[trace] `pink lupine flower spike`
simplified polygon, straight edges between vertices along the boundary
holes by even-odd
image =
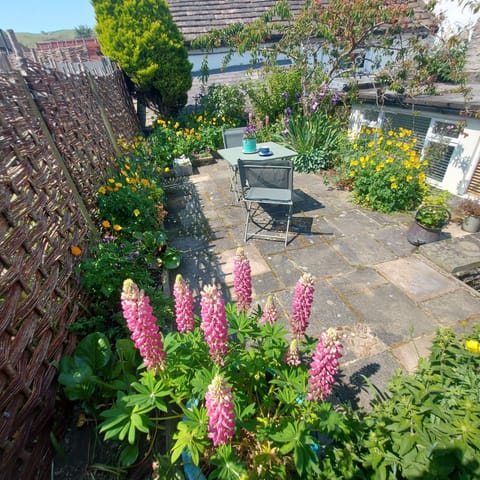
[[[145,367],[149,370],[153,369],[158,370],[163,370],[166,353],[164,348],[161,334],[148,297],[138,287],[131,279],[124,280],[123,289],[121,295],[121,302],[123,314],[135,345],[143,359]]]
[[[240,247],[237,249],[234,261],[233,275],[234,279],[234,290],[237,302],[237,311],[241,312],[250,310],[252,300],[252,292],[251,269],[249,261],[245,254],[244,249]]]
[[[293,335],[299,338],[303,336],[308,326],[311,313],[311,309],[313,301],[314,291],[314,283],[312,275],[305,273],[296,284],[295,288],[292,308],[291,329]]]
[[[173,294],[175,302],[176,321],[177,329],[180,333],[185,333],[189,331],[193,331],[195,326],[194,317],[193,296],[192,292],[188,287],[182,276],[178,274],[174,285]]]
[[[215,447],[222,444],[227,444],[233,437],[235,433],[235,419],[233,397],[231,389],[221,375],[217,374],[214,378],[209,386],[205,397],[208,420],[208,436],[212,441]]]
[[[206,285],[201,293],[201,322],[200,327],[203,332],[206,341],[209,347],[210,356],[215,363],[222,365],[224,364],[224,356],[228,354],[229,350],[228,341],[228,328],[224,301],[220,291],[213,285]]]
[[[308,391],[307,400],[316,401],[323,400],[331,393],[333,384],[338,370],[339,364],[338,360],[342,355],[342,345],[338,340],[336,329],[330,328],[326,332],[322,333],[317,344],[312,360],[309,372]]]

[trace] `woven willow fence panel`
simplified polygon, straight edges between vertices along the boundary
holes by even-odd
[[[137,135],[138,130],[131,102],[120,82],[121,75],[98,83],[87,75],[66,77],[29,64],[24,78],[17,72],[0,75],[0,479],[49,479],[52,453],[49,437],[55,417],[56,379],[56,364],[62,356],[71,353],[75,345],[75,339],[67,329],[80,312],[82,300],[74,269],[80,258],[71,255],[70,246],[79,246],[85,250],[91,220],[86,213],[92,204],[98,186],[105,176],[108,159],[116,155],[113,137],[122,137],[129,141]],[[113,99],[107,109],[98,99]],[[103,91],[108,86],[111,95]]]

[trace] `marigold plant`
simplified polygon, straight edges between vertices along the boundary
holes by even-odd
[[[401,128],[397,131],[390,130],[385,132],[380,129],[363,128],[353,147],[353,154],[349,159],[348,167],[349,175],[353,181],[353,192],[358,203],[378,211],[387,212],[411,210],[420,204],[423,196],[427,192],[426,175],[427,161],[421,159],[415,147],[416,139],[412,136],[412,131]]]

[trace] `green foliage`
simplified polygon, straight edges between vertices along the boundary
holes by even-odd
[[[224,123],[230,123],[234,125],[241,125],[245,124],[245,95],[241,89],[237,86],[231,85],[216,84],[209,86],[206,94],[201,97],[199,104],[200,107],[205,113],[209,117],[223,118]]]
[[[79,26],[75,28],[75,34],[77,38],[90,38],[94,36],[94,33],[92,28],[86,25],[79,25]]]
[[[134,2],[127,0],[112,2],[108,0],[92,0],[97,22],[96,28],[103,53],[117,62],[134,84],[139,95],[159,111],[166,115],[177,112],[186,104],[188,91],[192,85],[191,70],[192,66],[188,61],[188,56],[183,37],[174,23],[165,0],[141,0]]]
[[[464,70],[468,45],[468,41],[460,39],[454,36],[449,39],[446,43],[434,46],[431,50],[427,50],[424,55],[421,51],[416,57],[417,64],[419,69],[423,69],[430,82],[437,82],[460,83],[464,82],[466,78]]]
[[[418,371],[409,378],[399,374],[390,381],[391,398],[376,405],[367,420],[370,432],[364,446],[371,451],[365,456],[365,465],[376,472],[377,477],[392,478],[396,471],[403,478],[445,479],[452,478],[477,478],[480,474],[479,454],[480,450],[480,399],[478,386],[480,379],[480,356],[467,350],[461,337],[457,338],[450,328],[437,332],[429,359],[421,363]],[[476,325],[473,336],[479,341],[480,330]]]
[[[415,218],[418,223],[427,228],[437,230],[435,229],[440,229],[449,223],[451,215],[447,207],[448,207],[447,201],[452,195],[447,191],[437,191],[439,192],[434,192],[424,197],[422,204],[416,213]]]
[[[247,82],[242,85],[246,92],[254,112],[257,117],[263,118],[268,117],[273,122],[279,120],[285,115],[286,111],[296,111],[300,106],[299,101],[301,97],[302,88],[301,81],[301,75],[299,71],[293,68],[286,69],[274,68],[265,73],[262,81],[255,81]]]
[[[333,116],[318,110],[307,115],[299,114],[293,116],[288,119],[288,123],[282,139],[299,154],[295,159],[295,170],[299,172],[312,173],[329,168],[335,163],[337,158],[347,141],[342,122]]]
[[[363,129],[353,148],[353,154],[346,158],[345,170],[353,181],[353,192],[356,199],[360,204],[379,211],[386,212],[412,210],[419,205],[427,190],[425,172],[428,162],[421,161],[415,149],[415,139],[411,138],[411,131],[401,129],[397,132],[392,131],[384,132],[380,129]]]
[[[157,119],[153,127],[153,131],[149,138],[149,143],[156,145],[165,145],[172,158],[183,156],[190,157],[194,154],[206,151],[212,151],[219,148],[222,144],[222,128],[229,123],[220,117],[214,116],[210,116],[205,112],[197,115],[193,113],[187,116],[182,117],[179,121],[171,120]]]
[[[127,388],[135,379],[134,372],[140,360],[137,351],[130,340],[120,339],[116,341],[115,351],[112,351],[109,341],[104,334],[96,332],[88,335],[79,342],[73,356],[66,356],[61,359],[59,366],[59,383],[64,386],[64,392],[69,400],[81,402],[82,409],[89,414],[99,414],[98,410],[105,401],[111,401],[115,396],[117,391]]]

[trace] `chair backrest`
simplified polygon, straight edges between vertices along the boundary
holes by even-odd
[[[242,189],[260,187],[258,188],[280,189],[293,191],[293,159],[278,159],[246,160],[238,159],[238,167]]]
[[[244,131],[244,127],[239,127],[235,128],[224,129],[222,132],[224,148],[229,148],[242,146],[242,142]]]

